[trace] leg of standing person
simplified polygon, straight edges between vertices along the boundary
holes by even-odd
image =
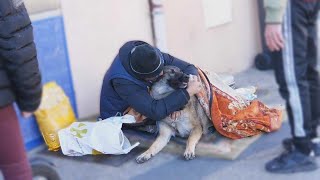
[[[20,130],[19,123],[16,114],[12,105],[5,107],[0,109],[0,140],[1,144],[0,151],[0,168],[4,176],[5,180],[32,180],[32,172],[27,158],[22,136]]]
[[[308,135],[311,139],[315,140],[318,136],[317,131],[317,126],[319,125],[320,111],[318,107],[320,106],[320,86],[319,75],[317,67],[317,30],[316,26],[318,10],[319,8],[320,2],[316,1],[314,3],[310,2],[306,12],[309,18],[306,19],[305,24],[306,29],[307,33],[307,44],[306,53],[307,51],[306,60],[307,64],[306,77],[308,83],[309,89],[309,95],[311,112],[311,116],[310,121],[307,121],[304,123],[305,129],[309,129]],[[320,143],[313,143],[312,148],[315,152],[315,156],[320,156]],[[284,147],[287,149],[292,149],[293,144],[291,139],[285,139],[284,142]]]
[[[320,2],[316,1],[313,6],[310,7],[310,11],[309,14],[310,18],[308,24],[309,24],[308,29],[308,54],[307,58],[309,62],[308,68],[307,71],[307,77],[309,84],[310,93],[311,111],[311,125],[312,131],[310,135],[311,139],[314,139],[318,137],[317,128],[319,124],[320,116],[320,109],[319,111],[320,103],[320,80],[317,64],[318,66],[317,57],[318,59],[317,53],[318,49],[317,42],[318,39],[317,34],[317,25],[318,13]],[[315,153],[316,156],[320,156],[320,143],[318,142],[314,142],[313,145],[313,149]]]
[[[309,63],[307,59],[308,45],[308,17],[306,13],[310,4],[304,1],[293,0],[289,2],[284,21],[284,30],[285,46],[282,52],[283,57],[275,60],[275,72],[280,88],[280,92],[286,100],[287,107],[294,147],[292,150],[285,152],[278,157],[266,164],[266,168],[269,172],[280,173],[290,173],[294,172],[315,170],[317,167],[313,157],[311,157],[312,147],[310,136],[312,131],[311,110],[309,84],[307,78],[307,71]]]
[[[311,107],[310,97],[310,90],[307,71],[310,63],[308,56],[308,18],[306,15],[307,7],[305,2],[295,0],[288,4],[290,4],[285,18],[284,25],[285,47],[282,52],[282,60],[276,64],[276,71],[277,80],[280,86],[280,92],[285,99],[286,99],[289,119],[290,123],[292,137],[293,137],[295,146],[301,151],[307,154],[311,151],[310,146],[310,134],[312,134]]]
[[[316,24],[317,26],[318,9],[319,5],[315,5],[314,9],[313,10],[310,14],[311,18],[310,17],[308,32],[309,36],[308,41],[308,58],[310,62],[308,68],[308,78],[310,90],[311,112],[312,122],[313,132],[311,135],[312,139],[313,138],[317,137],[317,134],[316,129],[319,123],[320,115],[320,109],[319,111],[320,103],[320,86],[319,73],[317,67],[317,50],[318,52],[317,43],[317,29]],[[320,4],[318,1],[317,4]]]

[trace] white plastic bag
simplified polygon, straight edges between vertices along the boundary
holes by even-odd
[[[257,89],[257,88],[253,86],[247,86],[249,87],[239,88],[234,90],[241,95],[243,99],[244,99],[248,101],[254,101],[252,100],[257,99],[257,95],[255,94]]]
[[[138,142],[131,146],[130,141],[126,138],[121,129],[123,123],[134,123],[135,121],[134,117],[130,115],[126,115],[119,117],[113,117],[97,122],[75,122],[67,128],[63,129],[58,132],[61,148],[64,155],[73,156],[80,156],[88,154],[96,154],[97,151],[103,154],[114,154],[116,155],[129,153],[132,149],[138,146],[139,144]]]

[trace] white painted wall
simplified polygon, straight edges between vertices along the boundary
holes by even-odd
[[[99,114],[99,99],[101,86],[104,74],[117,53],[120,46],[126,41],[136,39],[140,39],[152,43],[152,38],[148,2],[147,0],[95,0],[91,1],[85,0],[62,0],[61,2],[65,25],[66,34],[74,86],[80,119],[81,118]]]
[[[218,72],[238,72],[247,69],[252,65],[254,57],[260,50],[260,34],[258,22],[257,0],[232,0],[232,21],[219,26],[207,29],[201,0],[163,0],[165,18],[167,27],[167,45],[169,53],[188,61],[208,70]],[[219,7],[219,1],[215,0],[215,1]]]
[[[62,10],[64,18],[67,41],[73,79],[74,87],[76,95],[77,105],[80,118],[97,115],[99,111],[99,99],[101,86],[104,74],[117,53],[119,48],[125,41],[139,39],[152,43],[152,36],[148,2],[147,0],[61,0]]]
[[[60,1],[58,0],[24,0],[24,2],[28,10],[28,13],[31,15],[44,12],[49,11],[55,10],[60,8]]]
[[[53,15],[60,15],[60,6],[62,6],[62,13],[64,18],[66,35],[72,75],[79,116],[81,118],[98,115],[99,111],[99,98],[102,80],[105,73],[121,45],[126,41],[135,39],[144,40],[152,44],[152,39],[150,15],[149,11],[148,0],[91,0],[93,1],[81,0],[25,0],[25,4],[32,19],[43,18],[49,17]]]

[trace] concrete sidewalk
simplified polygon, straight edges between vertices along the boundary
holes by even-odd
[[[147,163],[143,164],[136,164],[133,157],[129,159],[117,166],[108,165],[99,163],[80,161],[76,161],[77,157],[71,158],[58,158],[53,156],[40,154],[33,154],[30,156],[43,156],[53,161],[57,166],[58,170],[61,175],[63,180],[102,180],[106,179],[111,180],[132,179],[136,180],[151,179],[178,179],[191,180],[195,179],[242,180],[275,180],[282,179],[299,180],[303,179],[308,180],[315,180],[320,178],[320,169],[316,171],[308,173],[302,173],[287,175],[277,175],[267,173],[264,169],[264,164],[271,159],[276,156],[282,151],[281,144],[281,139],[290,136],[288,124],[284,123],[280,131],[265,135],[258,140],[253,144],[237,159],[233,161],[224,160],[212,158],[199,157],[191,161],[186,161],[180,156],[167,153],[160,153]],[[272,71],[263,72],[253,69],[248,70],[248,71],[235,75],[236,83],[237,88],[249,85],[253,85],[258,87],[258,98],[268,105],[274,105],[283,104],[283,100],[279,96],[277,88]],[[320,158],[317,160],[320,165]]]

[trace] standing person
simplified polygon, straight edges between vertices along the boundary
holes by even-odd
[[[30,117],[38,107],[40,103],[42,89],[41,86],[41,78],[38,66],[36,49],[33,38],[33,31],[30,20],[22,0],[1,0],[0,3],[0,140],[1,144],[0,149],[0,169],[6,180],[32,180],[32,172],[26,154],[18,120],[12,103],[16,101],[18,106],[22,112],[22,115],[26,118]]]
[[[317,125],[319,124],[320,112],[320,87],[319,74],[317,70],[317,39],[316,24],[319,7],[319,0],[293,0],[289,1],[283,0],[264,0],[266,12],[266,18],[265,37],[268,48],[272,51],[277,51],[273,55],[276,79],[279,86],[279,90],[282,96],[286,100],[286,104],[291,130],[292,138],[283,141],[286,151],[276,158],[266,164],[266,170],[273,173],[289,173],[314,170],[318,167],[314,160],[314,156],[320,156],[320,145],[313,141],[318,136],[317,131]]]
[[[198,75],[197,68],[193,65],[162,52],[156,48],[142,41],[128,41],[118,50],[120,51],[107,71],[104,78],[101,91],[100,102],[100,118],[103,119],[118,115],[123,115],[126,109],[130,107],[145,116],[154,121],[161,120],[170,115],[174,118],[179,115],[179,110],[188,103],[190,96],[193,96],[201,90],[201,85],[200,81],[194,80],[189,80],[188,88],[184,89],[179,89],[163,99],[157,100],[153,99],[149,93],[149,89],[154,81],[156,81],[163,73],[163,66],[171,65],[179,67],[184,73],[192,75]]]

